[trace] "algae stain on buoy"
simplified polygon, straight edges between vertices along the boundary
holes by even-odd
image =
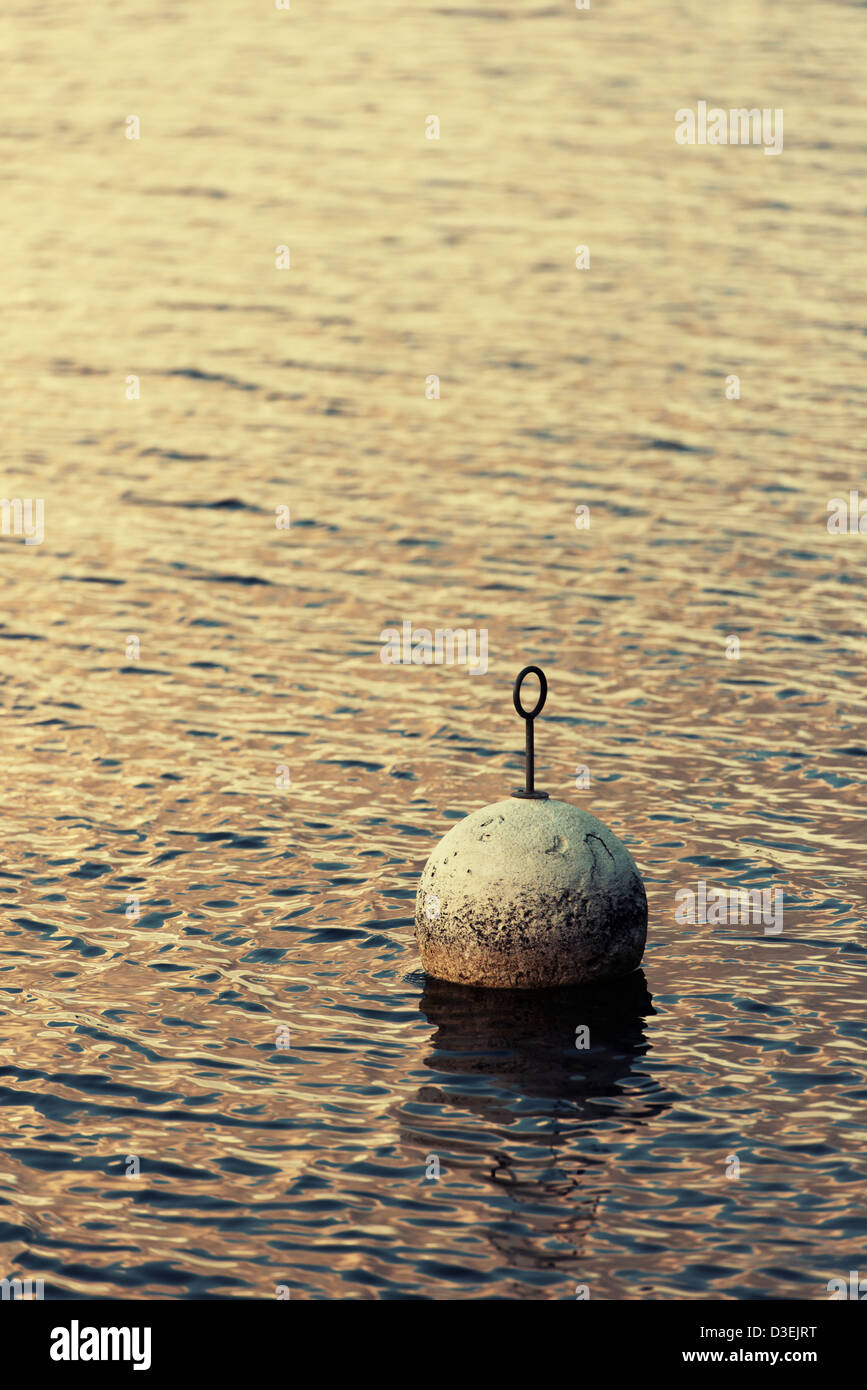
[[[605,825],[588,813],[534,789],[534,720],[544,707],[548,681],[538,666],[527,666],[517,676],[513,692],[514,706],[526,723],[526,786],[502,801],[478,810],[453,826],[429,856],[418,885],[415,917],[416,933],[423,969],[431,976],[454,983],[495,988],[543,988],[591,983],[628,974],[640,965],[646,940],[647,904],[643,883],[629,851]],[[540,693],[534,710],[524,711],[520,699],[520,685],[530,673],[539,677]]]

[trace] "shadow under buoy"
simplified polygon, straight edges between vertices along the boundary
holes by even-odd
[[[472,1210],[493,1264],[549,1272],[570,1269],[577,1279],[586,1235],[594,1225],[605,1188],[606,1156],[643,1144],[643,1131],[650,1118],[669,1109],[672,1102],[640,1063],[650,1047],[644,1022],[655,1012],[643,971],[604,983],[531,991],[462,986],[427,977],[418,1007],[433,1029],[422,1063],[427,1079],[393,1108],[401,1143],[418,1167],[420,1184],[430,1189],[426,1200],[449,1221],[453,1217],[454,1183],[460,1184],[462,1211]],[[550,1250],[551,1231],[556,1231],[558,1251]]]
[[[594,1102],[620,1093],[638,1061],[648,1049],[644,1020],[655,1012],[642,969],[623,978],[601,984],[538,991],[486,989],[455,985],[427,977],[419,1008],[435,1031],[425,1065],[438,1075],[439,1087],[455,1082],[479,1083],[460,1087],[460,1103],[473,1109],[499,1099],[505,1105],[516,1096],[566,1102],[573,1112],[590,1114]]]

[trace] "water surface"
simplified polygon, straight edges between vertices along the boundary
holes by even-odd
[[[3,536],[0,632],[4,762],[0,982],[0,1274],[42,1277],[54,1298],[274,1298],[479,1299],[646,1298],[825,1298],[827,1280],[864,1267],[864,804],[867,697],[863,604],[867,538],[828,535],[826,502],[864,480],[863,7],[845,4],[681,4],[408,6],[389,0],[314,6],[15,4],[3,15],[3,495],[46,499],[45,543]],[[537,784],[600,815],[629,846],[647,882],[651,930],[642,973],[604,991],[539,999],[476,995],[423,978],[413,944],[414,886],[425,857],[450,823],[517,785],[522,737],[509,682],[529,660],[547,669],[551,693],[537,735]],[[785,152],[675,145],[674,110],[699,102],[784,108]],[[382,665],[379,632],[403,622],[488,630],[489,671]],[[677,924],[674,894],[698,883],[783,889],[785,930]],[[590,270],[575,270],[576,245],[590,246]]]

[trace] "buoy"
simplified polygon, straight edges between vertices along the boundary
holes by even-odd
[[[547,700],[547,680],[539,666],[526,666],[514,680],[514,708],[525,721],[526,741],[525,787],[504,800],[476,811],[450,828],[426,862],[417,889],[415,925],[422,966],[428,975],[452,983],[501,989],[536,989],[589,983],[623,976],[640,966],[646,939],[647,904],[644,886],[630,852],[604,824],[588,813],[535,789],[534,722]],[[520,701],[521,684],[530,673],[538,677],[541,692],[534,708],[526,712]]]

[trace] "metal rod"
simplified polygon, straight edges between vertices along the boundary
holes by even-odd
[[[535,790],[535,776],[534,721],[544,706],[547,695],[547,681],[543,671],[538,666],[527,666],[517,675],[513,689],[513,701],[516,711],[525,720],[525,785],[523,790],[517,790],[512,793],[514,797],[525,799],[548,799],[548,793]],[[520,691],[523,680],[530,674],[536,675],[540,685],[540,692],[536,705],[529,712],[522,707],[520,699]]]

